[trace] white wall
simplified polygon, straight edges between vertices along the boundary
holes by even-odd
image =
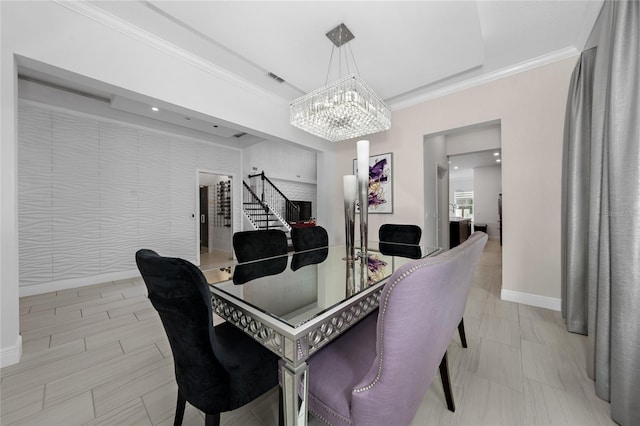
[[[244,179],[248,182],[247,175],[259,173],[264,171],[266,176],[291,200],[312,202],[312,217],[317,217],[318,206],[317,185],[317,153],[288,143],[269,141],[263,141],[247,148],[243,151]]]
[[[21,295],[33,294],[138,275],[133,255],[138,248],[150,248],[164,255],[180,257],[196,262],[198,250],[196,231],[198,215],[196,209],[198,168],[219,171],[232,176],[240,173],[240,150],[218,146],[202,141],[117,122],[106,119],[21,100],[19,114],[18,155],[20,279]],[[237,202],[232,212],[239,224],[240,206]]]
[[[407,176],[404,164],[394,160],[395,167],[393,171],[394,185],[394,219],[387,217],[381,217],[369,226],[370,232],[374,231],[372,235],[377,236],[380,225],[386,221],[405,224],[423,224],[422,242],[431,247],[437,247],[437,221],[441,227],[444,221],[440,220],[442,212],[438,215],[436,198],[438,179],[437,165],[447,165],[446,148],[446,138],[441,135],[425,138],[423,145],[424,151],[423,166],[424,172],[422,180],[424,187],[424,200],[432,200],[424,209],[424,215],[421,221],[414,221],[411,217],[412,210],[417,207],[414,200],[406,197],[414,192],[417,185],[412,184],[412,179],[419,179],[419,174],[414,171]],[[403,200],[410,201],[408,206]]]
[[[490,166],[486,167],[478,167],[474,169],[474,180],[473,184],[474,196],[474,223],[480,223],[487,224],[487,232],[490,237],[499,237],[498,195],[502,192],[501,175],[501,166]]]
[[[304,183],[315,184],[317,180],[317,159],[315,151],[303,149],[293,144],[273,141],[264,141],[253,145],[245,149],[243,155],[244,176],[245,180],[247,175],[259,173],[263,171],[271,179],[285,180]]]
[[[447,155],[450,156],[500,148],[500,142],[501,138],[500,129],[500,123],[489,122],[476,126],[472,126],[468,128],[456,129],[451,132],[447,132],[446,136],[447,142]]]

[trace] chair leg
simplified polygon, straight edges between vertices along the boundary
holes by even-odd
[[[278,425],[280,426],[284,426],[284,408],[283,391],[281,386],[278,386],[279,405],[278,420]]]
[[[455,405],[452,392],[450,381],[448,363],[447,357],[447,353],[445,352],[439,367],[442,382],[447,406],[450,411],[455,412]]]
[[[219,426],[220,424],[220,413],[215,413],[217,414],[205,414],[205,426]]]
[[[460,334],[461,343],[463,348],[467,348],[466,334],[465,333],[463,318],[462,318],[458,326],[459,336]]]
[[[185,410],[186,402],[186,400],[181,394],[179,390],[178,393],[174,422],[174,426],[181,426],[182,424],[183,419]]]

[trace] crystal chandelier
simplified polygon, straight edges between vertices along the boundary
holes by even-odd
[[[390,128],[390,110],[375,93],[358,75],[354,73],[322,87],[292,101],[290,105],[290,121],[292,125],[317,136],[334,142],[379,132]],[[355,37],[343,23],[326,34],[326,35],[340,51],[343,45]]]

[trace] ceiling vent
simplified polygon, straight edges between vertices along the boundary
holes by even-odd
[[[282,78],[271,72],[268,72],[268,76],[273,79],[279,83],[283,83],[285,80]]]

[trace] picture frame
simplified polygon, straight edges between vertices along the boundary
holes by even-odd
[[[393,170],[392,153],[383,153],[385,154],[371,155],[369,158],[369,199],[368,214],[389,214],[393,213]],[[357,159],[353,159],[353,172],[357,177]],[[360,207],[358,202],[356,202],[356,213],[360,213]]]

